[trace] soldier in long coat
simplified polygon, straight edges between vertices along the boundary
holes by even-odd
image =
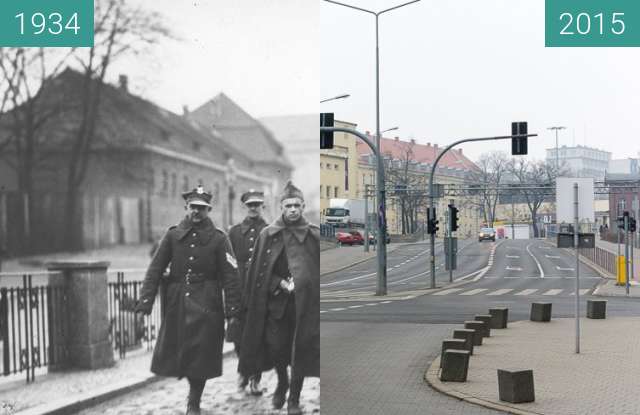
[[[304,378],[308,376],[319,377],[320,359],[319,296],[319,228],[311,224],[303,217],[304,199],[301,191],[288,182],[281,197],[282,215],[260,233],[250,265],[247,283],[249,294],[246,304],[246,321],[243,333],[239,370],[242,374],[249,375],[259,370],[267,370],[275,366],[278,377],[278,384],[272,399],[273,407],[279,410],[284,405],[286,394],[290,386],[287,409],[289,414],[300,414],[299,400]],[[291,365],[291,385],[287,375],[287,367]]]
[[[229,231],[229,237],[238,262],[238,271],[241,284],[242,298],[242,302],[246,303],[248,294],[245,289],[246,287],[246,276],[248,268],[248,264],[254,249],[255,242],[263,228],[267,226],[266,220],[262,217],[262,211],[264,203],[264,192],[253,190],[248,191],[241,196],[241,201],[247,209],[247,215],[243,221],[231,227]],[[263,395],[260,386],[261,372],[259,371],[248,378],[240,374],[240,378],[238,384],[240,389],[244,389],[248,383],[250,387],[250,393],[255,396]],[[241,338],[234,339],[235,350],[238,356],[240,356]],[[244,325],[244,316],[240,314],[240,326],[239,335],[242,336],[242,329]]]
[[[136,310],[146,314],[150,313],[164,272],[169,265],[169,275],[166,279],[164,314],[152,360],[151,371],[161,376],[186,377],[190,385],[187,407],[187,415],[200,415],[200,400],[206,380],[222,375],[222,354],[225,331],[225,317],[229,319],[228,326],[238,326],[237,315],[240,308],[240,294],[236,260],[227,235],[215,226],[209,217],[211,195],[200,186],[192,191],[183,194],[189,214],[176,226],[171,226],[162,239],[147,271]]]

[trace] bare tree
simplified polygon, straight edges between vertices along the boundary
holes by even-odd
[[[81,87],[80,108],[80,118],[74,134],[68,163],[66,192],[65,228],[71,230],[75,228],[73,224],[78,208],[78,198],[81,186],[85,179],[90,157],[90,152],[96,137],[96,127],[98,123],[104,82],[111,64],[124,55],[137,55],[144,52],[163,39],[173,37],[169,29],[165,26],[157,13],[151,13],[141,8],[133,8],[127,5],[125,0],[100,0],[96,2],[94,46],[83,53],[75,55],[75,59],[82,69],[83,75],[83,83]],[[66,238],[68,247],[78,248],[79,235],[69,233]]]
[[[415,142],[404,142],[400,141],[394,144],[399,147],[397,152],[401,155],[394,159],[389,154],[385,159],[385,175],[388,181],[394,188],[392,195],[396,198],[400,213],[401,219],[401,234],[410,234],[416,232],[418,228],[418,215],[419,209],[425,205],[426,195],[424,192],[427,186],[427,179],[425,174],[418,169],[419,164],[416,160],[414,150]]]
[[[488,153],[482,154],[476,164],[479,168],[470,172],[468,178],[477,188],[473,197],[468,199],[468,201],[481,207],[483,213],[484,221],[488,227],[493,227],[496,213],[496,208],[499,199],[498,190],[503,181],[509,162],[508,158],[504,152],[495,151]]]

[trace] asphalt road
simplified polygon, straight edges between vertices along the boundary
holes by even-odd
[[[552,302],[552,317],[571,317],[575,315],[576,258],[568,251],[558,249],[542,240],[507,240],[494,243],[469,241],[459,257],[459,268],[454,279],[468,276],[447,288],[448,273],[438,272],[438,290],[429,290],[426,275],[403,281],[426,267],[427,257],[425,244],[405,247],[389,254],[391,269],[389,273],[389,295],[385,297],[372,296],[376,282],[366,275],[375,272],[375,261],[369,261],[334,274],[321,285],[321,348],[323,357],[321,361],[322,397],[323,412],[334,414],[363,413],[430,414],[469,413],[496,413],[443,397],[428,387],[421,379],[429,363],[440,351],[442,338],[450,337],[453,328],[461,328],[464,320],[472,320],[476,314],[487,314],[489,307],[500,306],[509,307],[509,321],[528,319],[532,302]],[[586,315],[586,301],[602,278],[597,272],[581,263],[579,285],[581,316]],[[608,298],[607,316],[640,315],[640,302],[636,298]],[[441,249],[438,263],[443,263]],[[400,389],[389,385],[403,385]],[[402,286],[401,282],[413,282]]]

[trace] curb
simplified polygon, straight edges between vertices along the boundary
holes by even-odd
[[[423,378],[428,385],[435,390],[443,394],[462,401],[487,408],[517,415],[543,415],[542,413],[525,410],[508,405],[482,399],[460,392],[456,391],[451,388],[444,382],[440,381],[438,375],[440,368],[440,361],[441,357],[437,356],[431,363],[425,372]],[[511,324],[517,323],[516,321]]]
[[[69,415],[92,407],[141,388],[167,378],[162,376],[154,375],[150,375],[141,379],[123,381],[115,386],[109,385],[97,390],[98,393],[90,392],[84,394],[80,396],[65,398],[55,401],[35,406],[16,413],[16,415]],[[233,349],[222,354],[224,359],[235,353]]]

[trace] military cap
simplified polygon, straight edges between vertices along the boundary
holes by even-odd
[[[291,180],[289,180],[285,186],[281,195],[280,200],[281,201],[292,198],[299,198],[302,200],[304,200],[303,194],[301,190],[292,184]]]
[[[252,189],[251,189],[243,194],[242,194],[241,198],[241,202],[245,204],[252,203],[264,203],[264,194],[263,192]]]
[[[182,193],[182,197],[186,202],[188,204],[202,205],[206,206],[211,207],[210,203],[213,195],[205,191],[202,185],[199,185],[198,187],[188,192]]]

